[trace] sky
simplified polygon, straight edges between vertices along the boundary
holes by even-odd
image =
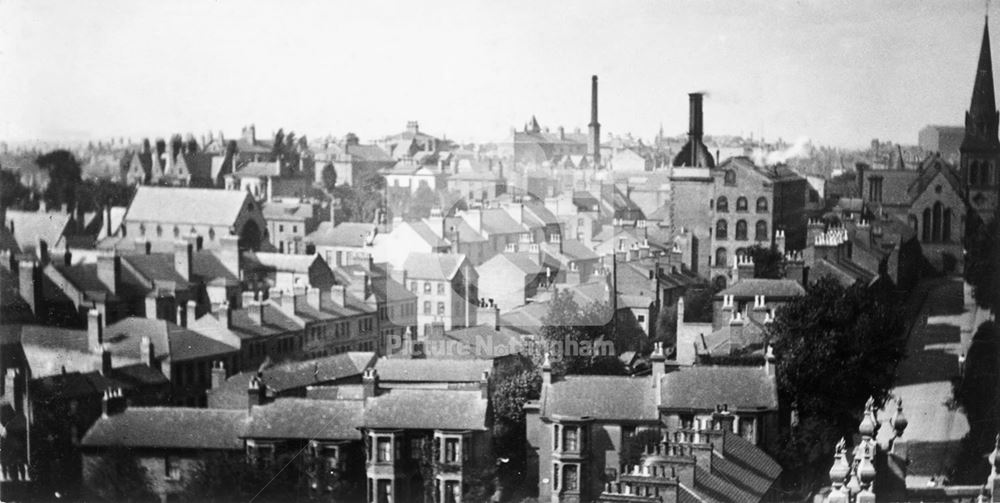
[[[0,0],[0,141],[167,137],[173,133],[224,131],[229,138],[252,122],[260,136],[282,128],[313,137],[356,132],[363,142],[404,130],[407,121],[418,120],[422,131],[460,141],[500,141],[535,115],[543,127],[587,130],[591,75],[599,75],[601,131],[652,139],[661,125],[668,136],[687,131],[687,92],[705,91],[705,133],[752,135],[770,140],[808,137],[818,144],[861,148],[875,138],[915,145],[919,129],[928,124],[961,124],[970,99],[986,7],[982,0],[870,1],[565,0],[289,1]],[[1000,34],[999,24],[994,27],[993,53]]]

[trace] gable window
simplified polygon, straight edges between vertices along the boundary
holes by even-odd
[[[739,220],[736,225],[735,238],[737,240],[747,240],[748,229],[747,228],[747,222],[744,220]]]
[[[731,170],[726,170],[724,177],[724,183],[727,185],[736,185],[736,178],[735,171]]]
[[[744,212],[748,210],[748,203],[747,198],[741,196],[737,200],[736,207],[736,211],[740,212]]]
[[[766,213],[768,210],[768,200],[764,197],[759,197],[756,202],[756,211],[759,213]]]
[[[720,196],[716,202],[716,211],[719,212],[724,213],[728,212],[728,199],[724,196]]]

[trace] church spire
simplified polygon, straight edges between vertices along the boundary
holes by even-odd
[[[970,113],[975,113],[982,112],[986,114],[991,114],[996,112],[990,41],[988,27],[988,16],[987,14],[983,34],[982,41],[976,76],[970,108]]]
[[[989,33],[988,28],[988,14],[985,21],[981,47],[970,105],[966,115],[966,131],[962,146],[964,151],[989,151],[1000,150],[1000,141],[998,141],[998,126],[1000,122],[996,106]]]

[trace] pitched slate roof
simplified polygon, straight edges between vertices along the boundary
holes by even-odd
[[[143,336],[149,337],[157,356],[164,357],[168,355],[174,361],[194,360],[224,355],[238,351],[237,347],[231,346],[165,320],[134,317],[128,317],[104,328],[104,338],[112,354],[137,360],[141,358],[140,341]]]
[[[267,177],[279,177],[281,174],[281,170],[280,163],[276,162],[261,162],[253,161],[247,163],[236,171],[236,176]]]
[[[70,372],[51,375],[31,380],[30,385],[32,400],[43,403],[71,399],[100,396],[104,391],[117,388],[129,389],[133,386],[116,379],[109,379],[96,371],[88,372]]]
[[[526,228],[514,220],[505,210],[497,208],[483,209],[481,221],[483,230],[490,234],[519,234],[529,232]]]
[[[162,281],[173,281],[178,289],[186,289],[190,284],[177,271],[174,264],[174,258],[173,254],[160,253],[150,254],[132,254],[122,255],[122,261],[127,262],[135,268],[142,276],[151,281],[157,280]]]
[[[430,279],[444,281],[450,281],[466,261],[466,256],[462,254],[444,254],[432,253],[412,252],[407,255],[402,268],[407,271],[409,277],[417,279]]]
[[[345,147],[348,154],[358,158],[361,160],[372,162],[394,162],[393,158],[381,148],[375,145],[352,144]]]
[[[777,385],[774,377],[768,375],[764,368],[756,367],[727,366],[695,366],[680,368],[665,375],[661,383],[661,408],[672,409],[710,409],[719,404],[726,404],[735,409],[777,409]]]
[[[498,267],[506,267],[506,270],[515,269],[523,275],[530,276],[534,276],[542,273],[542,267],[530,257],[530,253],[520,253],[509,252],[497,254],[479,267],[480,270]]]
[[[763,295],[768,298],[786,298],[797,297],[805,295],[805,290],[797,281],[784,279],[760,279],[754,278],[740,281],[734,285],[716,294],[716,299],[726,295],[732,295],[737,298],[753,297],[757,295]]]
[[[492,372],[493,364],[491,360],[462,360],[430,358],[426,359],[394,358],[381,357],[375,363],[375,367],[382,382],[413,383],[435,382],[442,383],[470,383],[479,382],[484,372]]]
[[[356,440],[361,438],[361,432],[357,429],[362,423],[365,402],[361,400],[319,400],[304,398],[281,398],[270,403],[252,408],[248,425],[243,436],[247,438],[267,438],[317,440],[338,440],[345,439]]]
[[[248,420],[246,411],[176,407],[131,407],[119,413],[98,419],[83,438],[82,445],[89,447],[169,448],[185,449],[243,450],[243,442],[240,437],[245,435]]]
[[[9,229],[13,223],[13,237],[22,249],[35,247],[39,238],[46,242],[51,252],[58,246],[62,246],[62,239],[72,217],[69,213],[53,212],[7,210],[4,225]]]
[[[315,231],[306,236],[306,241],[310,242],[319,246],[334,246],[353,247],[360,248],[366,245],[366,236],[375,232],[376,228],[376,224],[366,223],[343,222],[335,227],[331,222],[322,222]]]
[[[488,413],[488,399],[482,398],[479,390],[471,391],[428,389],[393,389],[383,394],[366,400],[363,425],[368,428],[393,428],[459,430],[483,430],[487,429]]]
[[[449,243],[435,234],[433,230],[424,221],[420,221],[416,222],[404,222],[401,226],[407,226],[411,229],[432,248],[439,248],[449,246]]]
[[[313,218],[314,205],[307,203],[263,202],[261,206],[264,218],[270,220],[290,220],[303,221]]]
[[[251,198],[247,192],[212,189],[156,187],[152,186],[139,186],[124,221],[177,223],[218,226],[232,226],[236,221],[237,217]]]
[[[444,340],[456,341],[461,344],[464,350],[452,351],[446,344],[441,351],[446,354],[435,357],[440,358],[462,358],[485,359],[500,358],[523,351],[527,343],[523,334],[501,324],[498,331],[491,325],[481,325],[450,330],[443,335]],[[430,336],[425,349],[433,351],[435,338]]]
[[[570,376],[553,383],[548,393],[543,396],[541,406],[543,416],[561,415],[575,417],[588,416],[598,420],[657,420],[658,414],[656,403],[656,390],[650,377],[600,376],[593,375],[583,376]]]
[[[463,218],[457,217],[446,217],[444,222],[445,228],[450,229],[454,227],[454,230],[458,232],[458,238],[461,243],[479,242],[485,242],[489,241],[469,225]]]

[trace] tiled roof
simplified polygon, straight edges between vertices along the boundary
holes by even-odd
[[[529,232],[522,225],[517,223],[505,210],[496,208],[482,210],[482,227],[488,234],[519,234]]]
[[[299,331],[303,328],[298,322],[280,309],[268,302],[260,306],[263,311],[263,324],[256,324],[245,308],[233,309],[231,315],[232,326],[231,331],[243,339],[251,339]]]
[[[141,358],[140,343],[142,337],[147,336],[153,344],[156,355],[162,357],[168,356],[174,361],[201,359],[224,355],[237,351],[238,348],[225,344],[188,329],[164,320],[135,317],[129,317],[106,327],[104,341],[109,344],[111,354],[139,360]]]
[[[878,177],[882,178],[882,196],[881,203],[885,205],[909,205],[912,199],[908,192],[909,187],[916,181],[919,176],[919,172],[915,170],[870,170],[865,172],[865,194],[862,196],[867,195],[868,187],[872,178]]]
[[[388,392],[367,400],[363,423],[365,427],[374,428],[438,429],[443,430],[483,430],[487,429],[488,399],[482,398],[479,390],[469,391],[428,389],[394,389]]]
[[[195,277],[199,278],[207,283],[220,284],[238,284],[239,280],[237,276],[225,266],[218,256],[210,251],[203,250],[194,253],[192,257],[192,273]]]
[[[154,187],[150,186],[139,186],[124,220],[135,222],[158,222],[221,226],[232,226],[250,197],[247,192],[210,189]]]
[[[655,420],[659,417],[656,405],[656,389],[650,377],[598,376],[594,375],[576,376],[571,375],[553,383],[542,404],[542,412],[544,416],[561,415],[575,417],[587,416],[600,420]]]
[[[87,447],[105,447],[120,446],[132,448],[156,448],[234,450],[243,450],[243,443],[240,437],[245,434],[247,423],[247,411],[174,407],[153,407],[147,408],[131,407],[119,413],[98,419],[81,441]]]
[[[376,224],[345,222],[334,227],[331,222],[322,222],[315,231],[306,236],[306,241],[310,242],[319,246],[338,246],[362,248],[366,243],[366,236],[374,232],[376,228]]]
[[[720,478],[740,487],[759,498],[769,491],[774,482],[774,479],[770,479],[748,467],[744,467],[713,452],[711,463],[712,472]]]
[[[7,210],[4,220],[5,226],[9,229],[12,223],[14,227],[13,232],[14,238],[22,249],[35,247],[39,238],[43,239],[47,244],[50,251],[54,251],[55,247],[62,245],[61,240],[72,217],[69,213],[55,212],[40,212]]]
[[[755,472],[769,479],[776,479],[782,472],[781,466],[758,447],[740,436],[726,431],[723,449],[723,457],[737,465]]]
[[[131,254],[122,256],[122,262],[126,261],[136,269],[142,276],[151,281],[171,281],[175,283],[178,289],[184,289],[189,286],[188,281],[183,278],[177,271],[174,265],[174,258],[173,254],[154,253],[156,254]]]
[[[409,277],[417,279],[428,279],[450,281],[466,261],[466,256],[462,254],[442,254],[432,253],[412,252],[407,255],[402,268],[407,271]]]
[[[302,361],[285,363],[264,370],[262,380],[267,387],[277,392],[281,392],[291,389],[300,388],[322,382],[334,381],[348,377],[361,375],[363,371],[375,361],[375,354],[371,352],[349,352],[336,355]]]
[[[755,498],[751,493],[722,478],[700,465],[695,465],[694,470],[694,490],[713,501],[726,502],[748,502],[759,501],[759,498]]]
[[[755,278],[740,281],[734,285],[716,294],[717,299],[727,295],[732,295],[736,298],[740,298],[753,297],[757,295],[763,295],[768,298],[786,298],[797,297],[805,295],[805,290],[797,281],[784,279],[759,279]]]
[[[375,367],[381,380],[387,382],[413,383],[430,382],[453,383],[468,383],[479,382],[484,372],[492,372],[493,364],[490,360],[419,359],[418,359],[381,357],[377,360]]]
[[[257,438],[320,440],[361,439],[361,433],[357,428],[361,425],[364,412],[364,400],[318,400],[302,398],[282,398],[261,406],[254,406],[251,410],[249,423],[244,434],[245,438]]]
[[[757,367],[727,366],[694,366],[680,368],[665,375],[661,384],[661,407],[669,409],[711,409],[720,404],[726,404],[735,409],[757,409],[762,407],[769,410],[777,409],[777,385],[774,377],[768,375],[765,369]]]

